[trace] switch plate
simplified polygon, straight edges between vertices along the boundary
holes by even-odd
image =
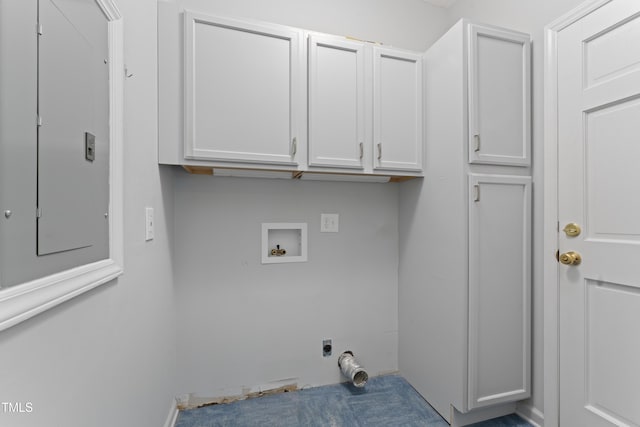
[[[322,213],[321,216],[321,223],[320,232],[330,232],[337,233],[339,230],[339,214],[326,214]]]
[[[154,239],[154,209],[151,207],[145,207],[145,228],[146,236],[144,240],[149,241]]]

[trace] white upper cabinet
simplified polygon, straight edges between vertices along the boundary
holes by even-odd
[[[469,71],[468,76],[469,94],[469,163],[522,166],[530,166],[530,35],[476,24],[469,24]]]
[[[365,72],[364,43],[318,35],[310,35],[308,39],[308,54],[309,132],[309,165],[346,168],[363,168],[365,133]]]
[[[422,61],[420,56],[410,53],[379,47],[373,47],[373,120],[374,169],[421,171],[422,168],[423,124],[422,93]]]
[[[185,48],[184,89],[184,157],[188,159],[229,161],[297,166],[297,115],[302,113],[296,107],[299,94],[300,66],[298,62],[301,51],[301,31],[269,24],[257,24],[206,15],[190,11],[184,11]]]
[[[308,73],[309,101],[309,166],[319,166],[331,168],[352,168],[388,171],[420,172],[422,168],[422,151],[423,141],[422,122],[422,61],[419,55],[399,50],[370,45],[362,42],[320,35],[309,35],[309,69]]]
[[[177,2],[158,2],[158,66],[159,132],[158,159],[161,164],[181,165],[193,173],[222,174],[224,170],[266,170],[280,172],[282,176],[297,179],[307,174],[310,179],[326,174],[372,179],[377,175],[397,179],[422,176],[423,131],[422,124],[422,59],[419,54],[380,46],[373,43],[273,24],[207,14],[212,8],[199,12],[186,9]]]

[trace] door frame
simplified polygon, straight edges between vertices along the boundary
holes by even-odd
[[[560,32],[592,12],[614,0],[588,0],[545,27],[544,54],[544,154],[543,158],[544,170],[543,174],[544,184],[544,229],[543,244],[544,316],[544,427],[559,427],[560,402],[559,381],[559,265],[554,256],[558,248],[558,234],[559,230],[558,211],[558,113],[557,105],[558,95],[557,39]]]

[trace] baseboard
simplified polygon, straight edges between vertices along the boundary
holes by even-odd
[[[172,400],[171,407],[166,421],[164,425],[164,427],[174,427],[177,420],[178,415],[179,411],[178,410],[177,403],[174,398]]]
[[[518,404],[516,410],[516,414],[527,421],[535,427],[544,427],[544,414],[539,410],[529,403],[525,404]]]
[[[451,416],[450,423],[451,427],[459,427],[488,420],[494,418],[499,417],[513,413],[516,411],[516,407],[515,403],[505,403],[482,408],[478,408],[466,413],[459,412],[455,407],[451,406]]]

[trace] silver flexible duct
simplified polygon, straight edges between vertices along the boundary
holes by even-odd
[[[341,370],[342,374],[349,378],[353,385],[360,388],[365,386],[368,379],[368,375],[364,368],[358,364],[354,357],[353,353],[350,351],[344,351],[340,356],[338,360],[338,364]]]

